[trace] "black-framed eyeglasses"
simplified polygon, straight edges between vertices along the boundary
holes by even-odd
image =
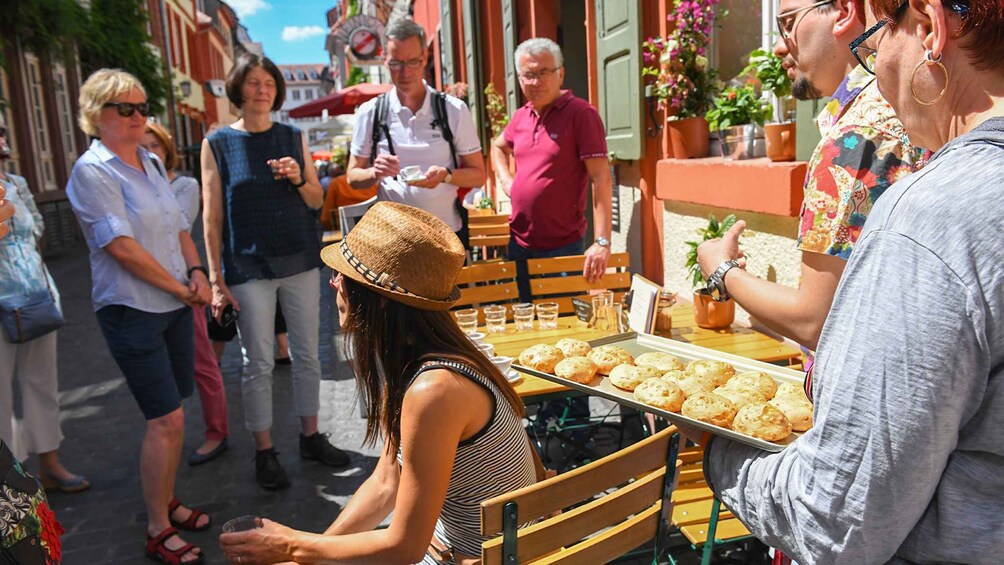
[[[808,11],[834,2],[836,0],[821,0],[809,5],[779,14],[775,17],[779,32],[783,40],[787,42],[793,35],[795,29],[802,18]]]
[[[405,61],[395,60],[390,60],[386,62],[386,66],[393,71],[399,71],[406,67],[410,70],[414,70],[422,67],[424,63],[423,58],[418,58]]]
[[[892,17],[884,18],[878,22],[849,44],[849,48],[857,61],[868,73],[875,75],[875,65],[877,50],[873,48],[863,45],[863,43],[885,26],[897,20],[904,14],[906,9],[909,4],[909,0],[903,0],[895,11]]]
[[[561,67],[555,67],[553,68],[544,68],[537,71],[528,71],[520,73],[518,76],[521,82],[528,83],[549,78],[555,74]]]
[[[115,108],[119,116],[126,118],[133,116],[135,112],[139,112],[141,116],[146,117],[151,116],[151,105],[147,102],[139,103],[117,102],[108,102],[103,105],[104,108],[113,107]]]

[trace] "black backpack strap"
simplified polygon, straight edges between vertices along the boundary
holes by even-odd
[[[386,93],[378,96],[373,118],[371,141],[371,150],[370,163],[377,157],[377,147],[382,133],[387,140],[389,151],[391,155],[396,155],[393,143],[386,120],[388,111],[389,104]]]
[[[455,147],[453,133],[449,124],[446,106],[446,94],[442,92],[437,91],[433,99],[433,105],[434,121],[435,125],[441,129],[443,137],[450,147],[451,156],[454,169],[460,168]]]

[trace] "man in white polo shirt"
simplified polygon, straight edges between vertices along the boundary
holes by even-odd
[[[485,167],[480,142],[469,111],[462,101],[447,95],[443,109],[452,135],[456,163],[442,126],[437,123],[435,105],[440,94],[423,81],[428,56],[425,30],[408,17],[390,22],[385,33],[385,63],[390,72],[394,87],[382,98],[372,100],[361,106],[357,113],[346,180],[355,188],[367,188],[378,182],[378,199],[403,203],[426,210],[442,220],[464,240],[460,204],[457,200],[457,187],[479,187],[485,183]],[[420,171],[417,180],[404,180],[401,169],[417,166]],[[374,118],[379,109],[384,109],[380,125],[377,139],[373,135]]]

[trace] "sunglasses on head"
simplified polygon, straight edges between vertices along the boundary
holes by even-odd
[[[117,102],[110,102],[103,105],[104,108],[112,107],[116,108],[118,115],[126,118],[131,117],[137,110],[143,118],[151,115],[151,108],[148,102],[139,103]]]

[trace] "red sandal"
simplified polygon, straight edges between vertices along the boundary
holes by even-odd
[[[181,558],[198,548],[194,545],[189,543],[179,548],[174,550],[167,548],[164,544],[168,538],[178,535],[178,531],[172,527],[168,527],[155,537],[151,537],[148,533],[147,538],[145,553],[148,558],[170,565],[195,565],[203,563],[204,559],[201,553],[195,554],[197,558],[191,561],[183,562]]]
[[[183,521],[175,520],[172,516],[174,512],[182,503],[176,498],[172,498],[168,508],[169,520],[172,526],[183,530],[196,532],[208,530],[211,524],[211,520],[205,512],[194,508],[190,508],[191,512],[188,518]],[[199,517],[206,516],[207,520],[204,525],[198,526]]]

